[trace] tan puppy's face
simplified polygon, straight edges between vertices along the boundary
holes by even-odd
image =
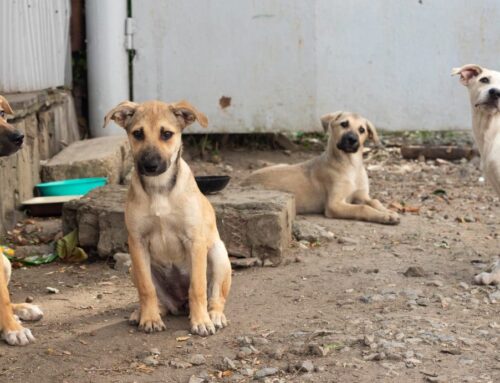
[[[460,75],[460,82],[468,88],[472,105],[476,108],[484,109],[495,113],[500,111],[500,72],[487,69],[474,64],[470,64],[459,68],[454,68],[452,72],[453,75]]]
[[[356,114],[348,112],[342,112],[337,112],[325,115],[321,119],[322,125],[326,133],[329,133],[329,140],[328,147],[332,149],[332,144],[336,148],[346,153],[356,153],[364,144],[367,139],[371,139],[378,144],[379,140],[376,130],[372,123],[366,119]]]
[[[158,176],[164,173],[172,163],[180,158],[181,143],[181,134],[183,129],[197,120],[202,127],[206,127],[208,123],[207,117],[198,111],[186,101],[170,104],[158,101],[149,101],[140,104],[128,101],[121,103],[107,114],[105,118],[105,127],[111,119],[127,130],[132,152],[139,174],[150,177]]]
[[[24,135],[7,122],[6,118],[6,114],[14,114],[7,100],[2,96],[0,96],[0,156],[7,156],[12,154],[19,150],[22,146],[24,138]]]

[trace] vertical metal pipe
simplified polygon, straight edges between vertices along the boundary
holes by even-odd
[[[86,27],[87,49],[88,90],[89,100],[89,116],[90,130],[92,137],[124,134],[123,129],[113,124],[104,129],[102,128],[105,114],[120,102],[129,99],[128,55],[125,45],[125,25],[127,17],[127,0],[86,0]]]

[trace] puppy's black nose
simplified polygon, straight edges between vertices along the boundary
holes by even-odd
[[[9,141],[18,146],[22,146],[24,139],[24,135],[21,133],[17,131],[10,133],[8,136]]]
[[[358,137],[355,135],[348,134],[346,138],[347,142],[347,144],[353,146],[358,143]]]
[[[159,153],[152,149],[148,149],[139,157],[138,164],[137,163],[140,174],[147,176],[156,176],[164,172],[167,168],[167,162],[162,157]]]
[[[148,162],[142,164],[144,169],[147,173],[154,173],[158,170],[159,166],[159,163],[157,162]]]
[[[500,89],[495,88],[491,88],[489,91],[489,96],[493,99],[500,99]]]

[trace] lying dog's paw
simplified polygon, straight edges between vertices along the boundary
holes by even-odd
[[[23,346],[36,341],[30,330],[21,326],[20,329],[12,331],[5,331],[2,333],[2,337],[9,345],[18,346]]]
[[[216,333],[216,329],[214,325],[210,319],[208,317],[208,320],[200,322],[191,321],[191,333],[194,334],[201,335],[199,336],[205,337],[209,335],[212,335]]]
[[[388,212],[384,217],[384,223],[387,224],[392,225],[396,225],[400,223],[400,218],[398,214],[394,212]]]
[[[210,317],[215,328],[218,329],[226,327],[228,324],[227,320],[224,313],[223,312],[215,311],[214,310],[209,312]]]
[[[23,304],[21,305],[15,305],[14,308],[14,312],[21,320],[26,321],[37,321],[43,318],[43,312],[38,306],[30,304]]]

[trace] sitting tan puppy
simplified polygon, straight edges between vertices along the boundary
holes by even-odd
[[[168,313],[177,314],[189,308],[192,333],[206,336],[227,325],[224,308],[231,284],[231,267],[225,246],[219,237],[214,210],[206,197],[199,190],[190,168],[182,158],[182,130],[197,120],[205,128],[208,123],[206,116],[184,101],[172,104],[155,101],[144,102],[140,104],[126,101],[113,108],[105,118],[105,126],[111,119],[127,130],[135,163],[135,169],[128,195],[125,215],[132,266],[132,277],[139,294],[140,308],[130,316],[130,322],[138,325],[141,330],[148,332],[160,331],[166,328],[160,316]]]
[[[378,137],[374,126],[367,120],[355,114],[347,112],[336,112],[322,116],[321,121],[325,132],[329,134],[327,149],[323,154],[308,161],[293,165],[275,165],[255,171],[242,183],[247,186],[259,184],[266,188],[290,192],[295,194],[297,214],[324,213],[326,217],[333,218],[351,219],[375,222],[386,224],[399,224],[399,215],[383,207],[378,200],[370,198],[368,177],[363,164],[363,146],[366,139],[371,139],[378,143]]]
[[[27,303],[17,304],[11,303],[8,289],[8,285],[11,275],[11,265],[9,259],[0,251],[0,328],[2,337],[9,345],[26,345],[36,340],[29,329],[23,327],[15,316],[23,320],[30,321],[39,320],[43,317],[43,313],[37,306]],[[5,118],[5,114],[13,114],[11,107],[5,98],[0,95],[0,157],[11,155],[19,150],[23,146],[24,135],[7,122]]]
[[[452,70],[452,75],[460,75],[460,82],[468,88],[472,111],[472,127],[473,135],[481,156],[481,165],[487,180],[493,187],[500,197],[500,72],[490,70],[474,64],[470,64]],[[484,272],[476,276],[475,281],[480,284],[500,284],[500,261],[497,261],[490,273]]]

